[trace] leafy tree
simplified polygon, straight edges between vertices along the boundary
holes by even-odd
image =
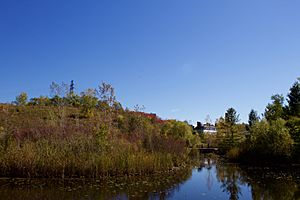
[[[239,115],[237,114],[235,109],[234,108],[230,108],[226,111],[225,116],[225,122],[230,124],[231,125],[232,125],[236,124],[239,120]]]
[[[300,152],[300,117],[290,117],[287,122],[286,125],[289,131],[289,133],[294,141],[293,156],[295,161],[299,162],[300,160],[300,156],[299,158]]]
[[[288,114],[292,116],[300,116],[300,83],[298,81],[294,83],[294,84],[290,89],[290,93],[288,95],[288,100],[287,98],[288,104]]]
[[[115,91],[112,85],[108,84],[109,83],[102,82],[102,84],[97,88],[99,88],[97,92],[100,99],[102,101],[106,103],[110,106],[114,106],[113,105],[116,101]]]
[[[179,139],[184,139],[186,142],[188,146],[192,146],[196,145],[200,143],[200,138],[193,134],[193,131],[191,126],[184,122],[182,122],[174,120],[170,120],[163,125],[162,130],[162,134],[164,135],[173,137]]]
[[[259,117],[257,113],[258,112],[252,109],[249,114],[249,118],[248,123],[251,128],[253,125],[259,121]]]
[[[27,102],[28,98],[27,93],[23,92],[21,94],[17,96],[15,102],[14,103],[19,106],[23,106],[27,104]]]
[[[284,101],[284,97],[282,95],[276,94],[271,97],[272,102],[271,104],[269,103],[266,108],[265,111],[264,115],[267,120],[270,121],[279,119],[284,117],[284,105],[283,107]]]
[[[288,120],[286,124],[287,128],[289,128],[289,132],[291,136],[294,140],[296,142],[300,144],[300,118],[294,117]]]
[[[127,127],[128,132],[134,133],[138,135],[149,135],[153,130],[153,126],[151,125],[151,121],[144,116],[138,113],[133,113],[129,112],[127,113],[128,125],[128,129]]]
[[[87,91],[81,93],[81,98],[82,112],[84,115],[84,117],[92,117],[94,114],[93,110],[96,106],[98,102],[98,100],[96,96],[96,92],[95,89],[90,89],[90,88],[86,90]]]
[[[285,121],[282,119],[276,119],[271,123],[265,120],[254,124],[251,129],[251,133],[249,138],[246,144],[250,145],[249,149],[252,154],[258,156],[263,156],[264,158],[285,157],[290,157],[292,148],[293,141],[285,125]]]

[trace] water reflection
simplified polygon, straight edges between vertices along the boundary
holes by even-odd
[[[243,177],[242,172],[237,165],[217,165],[216,170],[217,175],[216,173],[218,179],[221,184],[221,187],[222,191],[227,193],[228,195],[229,193],[229,199],[232,200],[238,200],[241,195],[242,197],[241,187],[242,185],[247,186],[247,184],[244,180],[244,175]]]
[[[180,186],[191,177],[191,170],[187,170],[185,171],[175,171],[172,173],[166,173],[149,176],[139,177],[124,177],[102,180],[71,179],[61,180],[37,179],[30,180],[28,179],[0,179],[0,199],[16,200],[47,199],[51,200],[64,199],[118,199],[160,199],[158,200],[172,199],[175,192],[180,190]]]
[[[262,199],[281,200],[289,200],[300,199],[300,187],[299,176],[300,174],[299,167],[283,167],[263,168],[259,168],[243,167],[243,171],[246,175],[248,184],[251,185],[252,196],[254,200]]]
[[[92,181],[84,179],[56,180],[50,180],[36,179],[32,180],[24,179],[0,179],[0,199],[21,199],[19,200],[44,199],[54,200],[61,199],[149,199],[153,200],[178,199],[222,199],[226,200],[249,199],[260,200],[264,199],[279,200],[289,200],[300,199],[300,166],[265,168],[267,167],[252,167],[226,163],[216,157],[202,157],[197,167],[193,169],[173,172],[141,177],[125,177],[114,179]]]
[[[300,184],[299,180],[300,174],[299,167],[296,166],[292,167],[288,166],[274,167],[255,167],[243,166],[235,164],[226,164],[219,162],[216,165],[216,175],[221,184],[221,189],[229,195],[229,200],[246,199],[244,196],[247,192],[244,188],[249,188],[251,192],[251,199],[258,200],[262,200],[266,199],[271,200],[285,200],[300,199]]]

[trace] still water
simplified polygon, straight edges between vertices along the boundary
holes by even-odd
[[[190,200],[199,199],[228,199],[232,200],[241,199],[270,199],[279,200],[300,199],[300,166],[264,167],[252,167],[226,163],[217,158],[211,158],[203,157],[198,165],[191,169],[179,170],[173,172],[143,177],[123,177],[105,180],[97,180],[91,181],[84,179],[52,180],[46,179],[0,179],[0,199],[28,200],[43,199],[53,200],[68,199],[87,199],[91,200],[112,199],[171,199],[182,200],[186,199]]]

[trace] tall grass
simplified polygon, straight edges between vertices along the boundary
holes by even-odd
[[[146,174],[171,169],[174,165],[173,159],[177,156],[166,153],[156,152],[148,152],[144,150],[134,150],[128,142],[122,141],[118,141],[118,146],[113,146],[114,144],[108,144],[109,148],[104,149],[96,147],[98,144],[94,142],[93,138],[87,139],[81,137],[67,140],[51,140],[25,141],[19,144],[15,141],[11,141],[5,148],[1,147],[0,158],[0,170],[2,175],[24,177],[79,177],[83,176],[92,178],[115,175],[123,175]]]

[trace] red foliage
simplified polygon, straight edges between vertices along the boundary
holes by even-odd
[[[138,114],[147,118],[151,120],[155,123],[161,123],[161,124],[166,122],[166,120],[163,120],[154,113],[150,113],[140,112],[132,111],[132,113]]]

